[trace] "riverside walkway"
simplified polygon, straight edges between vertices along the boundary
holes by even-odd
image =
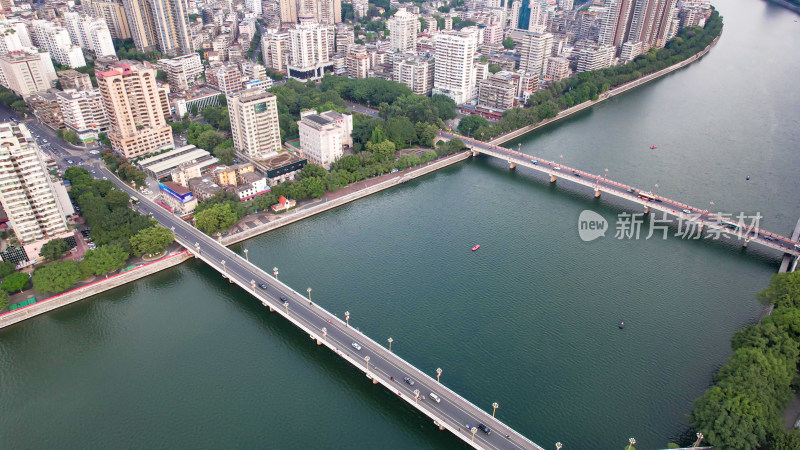
[[[488,143],[479,141],[450,132],[441,131],[438,136],[445,139],[461,139],[472,151],[474,155],[481,153],[507,161],[511,169],[522,166],[547,175],[552,183],[560,179],[584,186],[594,191],[596,198],[603,193],[624,199],[642,206],[647,214],[653,210],[660,211],[667,215],[676,217],[684,223],[694,223],[702,230],[714,230],[721,236],[729,235],[741,241],[745,248],[752,242],[782,252],[795,260],[791,267],[792,271],[796,268],[800,250],[798,239],[800,235],[800,223],[792,238],[786,237],[746,224],[736,222],[720,213],[715,213],[709,210],[692,206],[608,179],[604,176],[589,173],[554,162]]]
[[[262,303],[265,307],[287,319],[308,335],[312,342],[325,346],[364,373],[370,382],[381,385],[430,418],[438,428],[449,431],[474,448],[489,449],[543,449],[481,408],[470,402],[438,381],[440,373],[433,367],[424,372],[349,325],[350,314],[346,313],[343,321],[279,280],[277,269],[269,274],[148,199],[142,198],[138,208],[172,230],[178,243]],[[106,169],[98,169],[120,188],[131,195],[136,195],[135,191]],[[492,430],[489,434],[477,429],[477,424],[484,424]],[[438,403],[431,398],[432,393],[441,398]],[[408,376],[414,384],[403,381]],[[486,400],[487,409],[494,406]]]

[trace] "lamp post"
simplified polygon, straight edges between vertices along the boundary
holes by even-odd
[[[626,448],[626,450],[631,450],[633,446],[636,442],[634,438],[629,438],[629,444]]]
[[[327,331],[326,327],[323,327],[322,330],[323,334],[323,338],[326,342],[327,340]]]
[[[560,160],[559,158],[559,166],[562,166],[563,156],[563,154],[559,156]]]
[[[286,309],[286,313],[288,316],[289,312],[288,307],[289,307],[289,303],[288,301],[284,301],[285,311]]]
[[[390,336],[387,340],[389,345],[389,350],[391,353],[391,347],[393,340]]]
[[[273,268],[273,273],[275,278],[278,279],[278,273],[279,275],[278,268],[276,267]]]
[[[556,446],[556,450],[561,450],[561,449],[563,446],[564,445],[560,442],[558,442],[554,445]]]
[[[249,263],[248,249],[245,248],[244,251],[246,258],[246,259]]]
[[[437,383],[439,383],[440,382],[440,378],[442,371],[441,367],[436,369],[437,377]]]
[[[607,174],[609,169],[605,168],[607,169],[605,169],[604,178],[603,178],[605,182],[607,178]]]
[[[696,448],[702,441],[704,437],[703,433],[698,432],[697,434],[696,432],[697,439],[694,443],[692,447],[692,448]]]
[[[415,403],[418,403],[419,395],[420,395],[420,391],[417,389],[414,390],[415,399]]]
[[[712,213],[712,209],[715,203],[712,200],[709,204],[709,207],[707,211],[706,212],[707,215]]]
[[[369,357],[368,355],[364,357],[366,364],[366,372],[368,375],[369,371],[369,367],[370,355]]]
[[[199,242],[195,242],[195,248],[198,253],[199,253],[200,249],[200,245]]]
[[[309,286],[309,288],[307,288],[307,292],[309,301],[311,301],[311,299],[310,294],[312,290]]]
[[[256,284],[255,280],[251,280],[251,287],[253,291],[255,291],[256,285]]]
[[[521,143],[518,143],[518,153],[521,153]]]
[[[346,322],[346,324],[349,328],[349,319],[350,315],[349,311],[346,311],[345,314]]]
[[[474,442],[476,431],[477,433],[477,428],[473,427],[471,430],[472,434],[472,441]]]
[[[654,190],[653,195],[656,196],[657,194],[657,190],[659,186],[660,185],[656,184],[654,186]]]
[[[493,409],[493,412],[492,416],[495,417],[496,410],[499,406],[500,405],[496,402],[495,401],[492,405]]]
[[[221,263],[223,268],[223,272],[226,276],[227,274],[226,265],[226,261],[224,260],[221,261]]]

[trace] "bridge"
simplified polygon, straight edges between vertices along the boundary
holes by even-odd
[[[404,401],[430,418],[440,430],[448,430],[474,448],[489,449],[543,449],[504,423],[494,417],[495,403],[491,414],[480,408],[439,382],[440,371],[431,369],[431,374],[424,372],[349,325],[350,314],[345,312],[345,322],[279,280],[277,269],[271,275],[148,199],[140,197],[139,211],[150,215],[164,226],[172,230],[176,241],[227,279],[254,297],[272,312],[279,314],[299,328],[317,345],[325,346],[364,373],[367,379],[374,384],[379,384],[397,395],[399,400]],[[99,171],[129,195],[138,195],[136,191],[121,181],[107,169],[98,167]],[[492,431],[488,434],[475,428],[479,424],[485,424]],[[431,392],[439,397],[439,403],[431,399]],[[407,376],[413,381],[413,385],[404,381]]]
[[[507,161],[511,169],[522,166],[547,175],[551,183],[555,183],[559,178],[591,189],[596,197],[606,194],[621,198],[642,206],[645,214],[655,211],[661,211],[667,216],[677,217],[683,223],[694,223],[702,231],[715,230],[719,236],[730,236],[741,241],[745,248],[752,242],[781,252],[793,259],[790,272],[797,268],[800,252],[800,245],[797,240],[800,235],[800,224],[791,239],[750,225],[734,222],[720,214],[709,210],[695,207],[611,180],[606,177],[589,173],[563,165],[559,162],[550,161],[513,150],[462,136],[453,132],[441,131],[438,136],[445,139],[460,139],[472,150],[473,155],[484,154]]]

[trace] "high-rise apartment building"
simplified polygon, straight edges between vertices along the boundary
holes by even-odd
[[[391,49],[402,52],[416,50],[416,45],[417,29],[420,24],[417,15],[407,11],[405,8],[401,8],[386,22],[390,33]]]
[[[55,94],[60,107],[64,124],[67,128],[75,132],[83,142],[92,142],[97,139],[98,133],[107,131],[109,124],[103,105],[102,96],[99,89],[88,89],[80,90],[68,89]]]
[[[286,23],[297,23],[298,19],[298,0],[279,0],[280,16],[281,22]]]
[[[623,43],[629,42],[634,43],[641,42],[645,53],[650,47],[663,47],[668,39],[673,20],[676,16],[677,11],[675,7],[677,0],[607,0],[600,24],[598,42],[602,46],[613,45],[618,52]]]
[[[354,30],[353,26],[346,24],[340,23],[335,25],[335,52],[338,53],[345,54],[349,51],[350,45],[354,45]]]
[[[80,47],[73,44],[69,32],[64,27],[58,26],[52,22],[41,20],[35,20],[30,23],[33,30],[33,36],[36,44],[40,49],[48,51],[54,60],[61,65],[76,68],[85,66],[86,62],[82,51]]]
[[[50,179],[43,156],[30,132],[24,124],[14,125],[3,122],[0,126],[0,200],[17,237],[22,244],[27,244],[55,236],[68,231],[64,215],[57,200],[53,185]]]
[[[416,56],[402,59],[394,62],[393,67],[393,81],[405,84],[411,89],[414,94],[423,95],[427,96],[431,94],[434,76],[434,62],[432,58],[425,58]]]
[[[235,93],[242,90],[242,74],[238,67],[228,64],[230,65],[222,65],[210,68],[206,70],[206,80],[209,85],[216,87],[225,94],[228,95]]]
[[[519,47],[520,57],[520,69],[538,76],[542,76],[546,72],[548,60],[552,53],[553,43],[553,35],[549,33],[539,33],[528,31],[524,35]]]
[[[369,72],[371,65],[371,59],[367,52],[365,45],[354,44],[350,46],[350,53],[349,51],[346,58],[347,72],[348,76],[352,78],[361,79],[369,77]]]
[[[53,78],[48,74],[45,65],[49,64],[52,70],[52,64],[49,60],[43,61],[40,54],[21,51],[18,51],[0,55],[0,84],[11,90],[22,97],[26,97],[32,94],[40,91],[44,91],[52,87]],[[54,69],[52,74],[55,75]]]
[[[107,25],[113,39],[131,39],[131,33],[124,7],[121,0],[87,0],[82,3],[88,13],[95,17],[104,19]]]
[[[289,36],[291,56],[291,62],[288,67],[289,77],[304,80],[322,78],[326,69],[332,69],[333,65],[330,60],[330,56],[333,46],[331,40],[335,35],[332,25],[315,23],[313,16],[300,16],[300,23],[289,29]]]
[[[477,30],[473,27],[466,27],[459,31],[444,31],[436,35],[434,42],[435,65],[433,89],[431,93],[445,95],[453,99],[458,105],[471,101],[474,96],[476,76],[474,58],[477,48]]]
[[[77,46],[90,49],[94,52],[96,56],[116,56],[111,34],[106,24],[105,19],[89,17],[73,12],[68,12],[64,14],[64,23],[69,33],[72,43]]]
[[[282,72],[286,70],[289,48],[290,46],[289,33],[285,32],[279,33],[269,33],[262,37],[262,54],[265,65],[275,71]]]
[[[260,89],[248,89],[227,97],[228,107],[230,117],[231,131],[233,136],[234,148],[240,153],[256,159],[261,159],[272,153],[281,150],[281,140],[276,96]]]
[[[163,59],[158,61],[158,67],[166,73],[168,82],[173,92],[177,92],[182,91],[195,84],[197,79],[203,72],[203,66],[201,60],[200,55],[196,53],[189,54],[169,59]]]
[[[191,53],[193,49],[189,31],[188,15],[186,0],[123,0],[123,4],[127,13],[129,24],[137,49],[144,51],[157,50],[168,56],[179,56]]]
[[[156,69],[146,64],[126,64],[119,62],[109,71],[96,71],[96,76],[103,99],[104,108],[110,123],[110,130],[108,134],[113,149],[128,158],[132,158],[165,148],[174,146],[171,127],[166,123],[164,111],[169,106],[164,104],[166,98],[156,82]]]
[[[588,71],[595,70],[610,66],[614,57],[616,50],[613,46],[602,46],[595,48],[584,48],[578,52],[578,60],[577,71],[578,73]]]

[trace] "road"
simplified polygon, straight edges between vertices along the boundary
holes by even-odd
[[[357,112],[368,115],[374,118],[377,118],[379,114],[379,111],[374,109],[368,108],[358,104],[347,102],[347,106],[349,110]]]
[[[363,371],[366,367],[365,357],[370,357],[368,375],[396,393],[401,398],[419,409],[430,417],[437,418],[442,425],[453,432],[466,442],[480,448],[497,449],[537,449],[541,448],[520,434],[436,381],[399,357],[278,280],[257,267],[148,199],[142,198],[139,209],[142,213],[150,214],[163,225],[173,229],[177,241],[238,284],[264,304],[277,311],[315,338],[322,340],[325,345]],[[106,168],[100,168],[98,163],[97,171],[110,179],[129,194],[141,197],[136,191],[115,177]],[[492,431],[489,435],[478,430],[474,435],[468,431],[467,426],[476,426],[480,423],[486,424]],[[441,399],[441,403],[436,403],[430,399],[430,393],[436,393]],[[251,280],[258,284],[263,283],[267,285],[266,289],[252,288]],[[414,389],[428,399],[415,401]],[[413,386],[403,381],[406,376],[414,380]],[[360,350],[354,349],[353,342],[361,346]],[[492,400],[483,400],[488,407]],[[287,304],[282,303],[281,298],[286,298]]]
[[[685,224],[693,223],[707,227],[707,236],[713,233],[719,237],[720,232],[743,241],[747,238],[752,242],[796,256],[800,256],[800,244],[787,237],[772,233],[746,222],[742,228],[735,216],[727,217],[718,212],[714,212],[709,209],[702,209],[689,205],[608,179],[604,176],[600,176],[569,167],[565,165],[483,142],[442,130],[438,135],[447,139],[459,138],[471,147],[475,147],[483,153],[509,161],[561,179],[568,180],[639,204],[647,208],[659,210],[676,217]],[[641,197],[650,195],[650,199]]]

